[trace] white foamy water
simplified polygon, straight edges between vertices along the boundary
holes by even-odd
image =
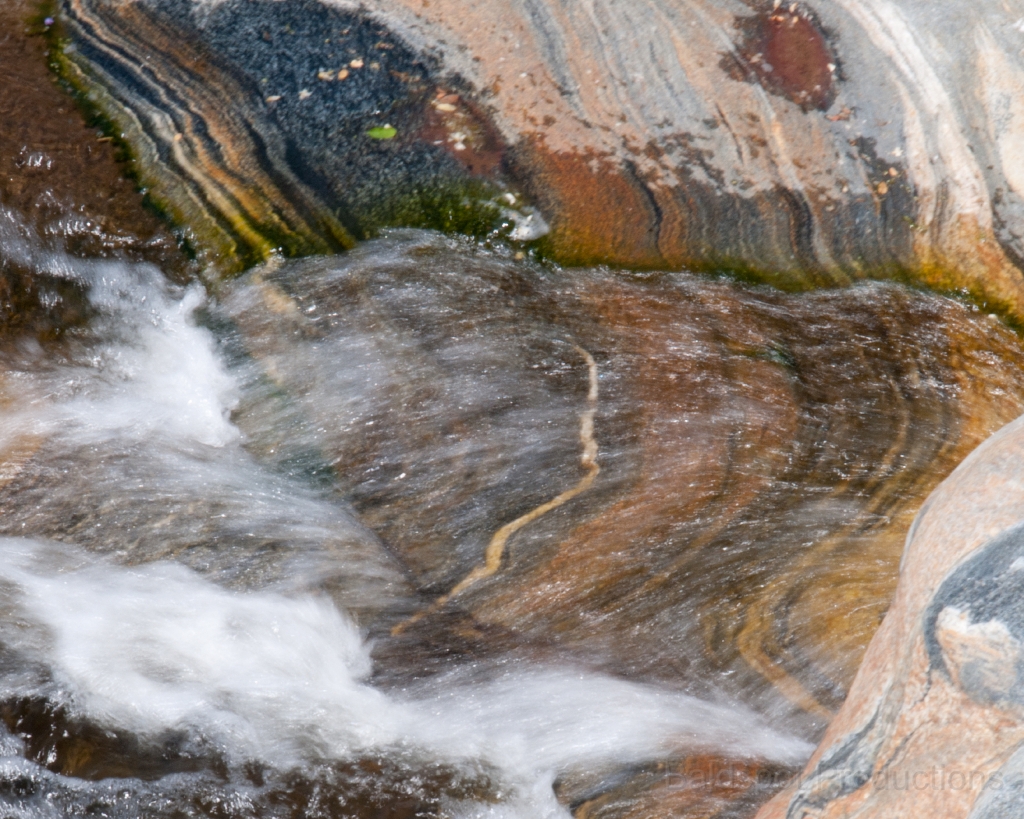
[[[84,394],[66,404],[55,414],[60,420],[76,424],[81,441],[115,437],[139,440],[157,434],[179,442],[192,442],[219,448],[238,439],[238,430],[229,422],[229,414],[237,401],[236,386],[216,356],[209,332],[192,321],[193,312],[206,301],[201,289],[195,285],[183,291],[176,300],[156,287],[143,282],[124,290],[104,276],[90,293],[94,304],[116,312],[124,319],[122,333],[133,340],[130,346],[117,342],[97,351],[98,383],[85,387]],[[145,305],[134,302],[142,291]]]
[[[5,408],[0,434],[9,437],[29,430],[38,434],[73,430],[79,440],[93,442],[114,436],[137,440],[156,434],[181,442],[195,441],[211,446],[222,446],[238,438],[238,432],[227,418],[237,399],[234,382],[217,356],[210,332],[196,325],[192,314],[206,301],[201,287],[172,288],[153,266],[93,260],[74,259],[57,250],[44,249],[26,232],[15,215],[0,207],[0,248],[9,260],[47,275],[87,287],[89,302],[98,312],[94,332],[65,366],[49,367],[39,351],[30,350],[23,360],[15,362],[31,369],[20,377],[18,393],[27,392],[37,400],[30,404],[14,393],[15,402]],[[62,399],[44,402],[39,396]]]
[[[185,289],[169,289],[155,268],[98,262],[76,264],[75,274],[66,276],[89,287],[89,302],[101,311],[97,324],[111,339],[93,341],[71,365],[36,374],[39,391],[62,399],[42,407],[37,403],[20,414],[12,407],[5,416],[4,427],[9,432],[28,428],[40,435],[73,430],[78,442],[94,443],[115,438],[128,442],[158,436],[179,446],[194,442],[217,448],[237,440],[239,433],[228,417],[237,400],[236,385],[217,356],[210,331],[196,325],[192,315],[206,300],[198,284]],[[48,267],[66,275],[59,256]]]
[[[48,667],[77,715],[142,736],[158,736],[165,730],[184,730],[214,745],[236,764],[255,759],[279,770],[379,753],[496,769],[509,795],[507,808],[523,815],[561,815],[550,786],[558,774],[604,765],[636,763],[673,753],[700,750],[789,762],[800,761],[809,751],[807,744],[769,729],[751,711],[735,704],[712,704],[684,695],[591,673],[561,669],[522,668],[450,674],[421,684],[403,695],[386,695],[364,682],[370,670],[369,653],[355,626],[326,599],[226,591],[181,566],[163,563],[124,569],[65,546],[20,539],[0,540],[5,608],[16,612],[3,629],[4,643],[24,659]],[[493,809],[461,805],[460,813]]]
[[[229,368],[214,333],[195,322],[206,297],[199,287],[173,288],[151,267],[71,260],[58,253],[44,253],[5,222],[0,239],[20,262],[82,283],[97,314],[88,328],[52,355],[28,345],[0,376],[0,448],[35,452],[0,477],[0,493],[7,492],[0,541],[0,692],[5,702],[45,701],[85,723],[158,745],[172,731],[225,761],[228,781],[211,785],[198,773],[173,773],[156,785],[123,778],[110,785],[54,775],[20,757],[26,750],[13,735],[0,736],[0,786],[23,774],[36,783],[17,809],[25,816],[75,815],[99,793],[112,804],[110,815],[149,815],[152,807],[117,794],[164,794],[164,808],[193,794],[193,780],[242,802],[225,815],[249,815],[246,801],[259,789],[235,775],[254,760],[274,772],[300,770],[317,782],[317,766],[366,759],[395,759],[412,772],[445,764],[471,778],[483,770],[491,784],[491,801],[451,796],[444,811],[454,816],[566,816],[551,787],[557,777],[637,764],[697,750],[794,764],[810,753],[810,745],[771,728],[749,709],[572,668],[470,664],[397,691],[371,686],[370,644],[352,617],[406,616],[413,598],[399,566],[340,501],[251,457],[230,415],[244,388],[245,364]]]
[[[26,239],[14,240],[0,231],[0,242],[10,239],[20,262],[82,285],[96,314],[87,329],[71,333],[59,352],[48,355],[29,343],[0,375],[0,451],[35,452],[35,457],[12,475],[0,474],[0,491],[9,476],[17,479],[6,488],[14,493],[0,518],[0,534],[47,536],[140,563],[171,556],[236,587],[298,590],[329,587],[339,604],[365,619],[382,610],[408,608],[409,589],[401,569],[344,504],[300,482],[266,469],[249,455],[230,415],[239,397],[238,375],[230,373],[213,333],[196,323],[195,314],[207,301],[200,286],[173,287],[151,266],[67,259],[62,253],[41,251]]]

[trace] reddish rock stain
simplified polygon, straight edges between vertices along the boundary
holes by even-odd
[[[835,98],[835,82],[834,69],[836,59],[820,26],[804,9],[798,8],[791,12],[786,6],[760,16],[739,21],[737,27],[746,34],[745,41],[739,50],[742,79],[760,82],[767,90],[785,97],[806,109],[813,108],[826,111]]]
[[[505,153],[506,146],[499,133],[487,116],[476,104],[455,94],[445,94],[438,89],[436,97],[424,107],[421,124],[414,137],[427,143],[440,147],[460,164],[471,175],[484,178],[497,178],[500,174]],[[438,101],[455,110],[442,110],[435,107]],[[464,134],[464,140],[454,139],[454,134]],[[463,145],[460,150],[455,145]]]
[[[551,231],[544,239],[545,251],[566,265],[608,264],[650,269],[664,266],[666,262],[658,247],[657,239],[659,215],[643,182],[625,168],[608,157],[591,152],[565,153],[550,151],[541,136],[523,139],[510,153],[510,177],[549,220]]]

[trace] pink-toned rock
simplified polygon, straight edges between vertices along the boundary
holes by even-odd
[[[791,288],[837,285],[864,278],[911,279],[936,288],[961,290],[1011,315],[1024,316],[1024,66],[1020,48],[1021,0],[929,3],[912,0],[686,0],[594,0],[572,3],[544,0],[295,0],[291,2],[216,0],[61,0],[68,45],[60,55],[65,72],[115,124],[133,150],[140,180],[220,267],[238,269],[281,248],[292,254],[321,253],[390,225],[429,226],[479,233],[515,223],[513,239],[544,241],[545,252],[564,263],[729,270]],[[481,210],[474,218],[460,216],[468,194]]]
[[[1024,743],[1024,525],[1024,418],[1012,422],[978,448],[930,497],[908,537],[895,600],[869,648],[847,700],[800,778],[759,813],[758,819],[800,819],[804,817],[910,817],[998,819],[1024,816],[1022,749]]]

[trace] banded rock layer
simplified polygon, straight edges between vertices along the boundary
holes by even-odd
[[[518,222],[517,235],[529,239],[551,224],[545,247],[562,260],[657,268],[727,268],[790,287],[843,283],[863,277],[911,278],[939,288],[962,289],[1016,316],[1024,315],[1021,152],[1024,75],[1020,54],[1024,5],[1014,2],[924,4],[907,0],[833,0],[788,4],[711,0],[618,2],[407,0],[332,1],[63,0],[69,72],[118,126],[138,156],[141,176],[161,203],[228,267],[281,248],[295,252],[342,245],[387,223],[478,231]],[[539,208],[542,220],[522,209],[523,194]]]

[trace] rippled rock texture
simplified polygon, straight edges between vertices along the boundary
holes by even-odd
[[[563,261],[655,268],[725,268],[790,287],[843,283],[865,277],[909,278],[940,288],[961,289],[1016,316],[1024,315],[1022,142],[1020,29],[1024,5],[1000,2],[925,4],[908,0],[821,0],[789,4],[719,0],[563,3],[372,0],[363,3],[253,0],[61,0],[68,37],[66,69],[125,135],[153,196],[231,267],[280,247],[296,253],[341,246],[383,224],[422,225],[476,232],[516,223],[519,237],[533,238],[549,223],[546,249]],[[523,195],[541,210],[542,220],[522,209]]]
[[[407,663],[419,640],[433,641],[445,654],[464,644],[471,653],[521,649],[554,652],[631,677],[700,686],[724,673],[734,690],[824,722],[840,704],[864,649],[888,605],[904,534],[923,496],[997,425],[1019,414],[1024,397],[1019,342],[995,320],[948,300],[883,285],[818,295],[788,296],[664,273],[644,280],[584,269],[569,277],[453,242],[412,232],[339,256],[259,270],[226,290],[223,309],[239,329],[241,348],[264,372],[235,416],[251,446],[293,473],[312,470],[332,483],[408,569],[423,599],[420,615],[396,629],[395,655]]]
[[[1024,445],[1024,421],[1018,419],[980,446],[929,498],[909,537],[894,603],[867,653],[847,701],[799,781],[763,810],[759,817],[919,816],[1002,819],[1021,815],[1023,808],[1021,750],[1024,745],[1022,654],[1022,566],[1024,562],[1024,495],[1021,490],[1020,466]]]

